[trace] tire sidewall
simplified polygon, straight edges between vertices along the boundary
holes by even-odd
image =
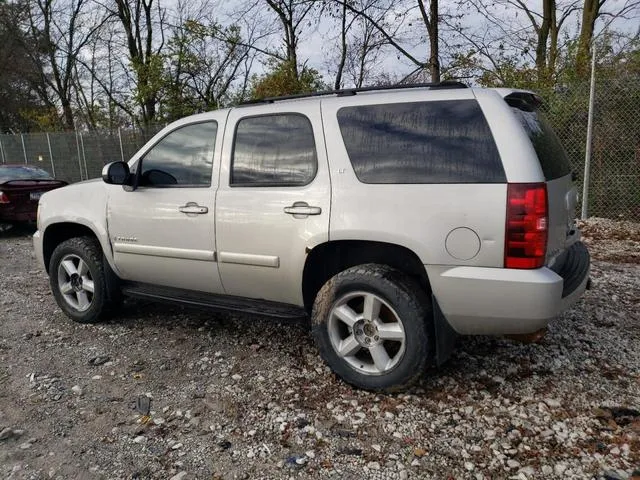
[[[105,286],[103,270],[101,263],[87,254],[86,249],[96,249],[95,243],[85,238],[74,238],[61,243],[54,251],[50,261],[49,268],[50,286],[57,303],[64,313],[73,320],[80,323],[94,323],[98,321],[101,314],[102,314],[105,301]],[[86,263],[94,283],[94,290],[91,305],[87,310],[79,311],[68,304],[60,290],[58,279],[58,269],[61,261],[67,254],[72,254],[78,256]]]
[[[408,279],[394,270],[382,268],[376,265],[378,272],[383,271],[383,276],[360,274],[350,269],[335,276],[322,288],[314,305],[312,316],[314,338],[322,356],[336,374],[352,385],[369,390],[380,391],[393,391],[395,386],[400,389],[421,374],[431,356],[431,338],[428,327],[429,304],[426,295],[420,295],[418,286],[407,285]],[[357,371],[339,356],[334,349],[329,336],[328,327],[329,314],[337,301],[345,295],[357,291],[372,293],[378,296],[393,308],[402,324],[405,334],[405,351],[401,360],[389,372],[379,375],[368,375]]]

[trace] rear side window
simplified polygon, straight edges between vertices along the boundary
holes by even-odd
[[[11,180],[32,179],[53,179],[49,173],[39,168],[25,165],[26,166],[0,166],[0,183]]]
[[[337,116],[343,140],[356,175],[361,182],[381,184],[398,183],[412,184],[427,183],[502,183],[507,181],[499,154],[491,133],[480,107],[475,100],[456,100],[372,105],[345,107],[339,110]]]
[[[315,176],[317,168],[317,158],[312,127],[309,119],[302,114],[287,114],[267,115],[242,119],[238,122],[234,144],[230,182],[232,186],[301,186],[310,183]]]
[[[559,139],[551,127],[548,121],[544,115],[540,110],[524,109],[513,106],[511,107],[531,141],[538,158],[546,180],[553,180],[567,175],[572,171],[565,151]]]

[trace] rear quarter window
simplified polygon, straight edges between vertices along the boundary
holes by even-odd
[[[512,105],[511,107],[530,140],[538,157],[544,176],[547,181],[559,178],[570,174],[571,168],[565,151],[560,141],[542,111],[529,108],[524,109]]]
[[[500,157],[488,125],[480,107],[475,100],[438,101],[384,104],[344,107],[338,111],[337,118],[344,143],[356,176],[362,183],[387,184],[456,183],[502,183],[507,181]]]

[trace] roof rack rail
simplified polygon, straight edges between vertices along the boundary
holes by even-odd
[[[362,92],[405,89],[418,88],[443,89],[469,88],[465,83],[453,80],[447,80],[442,82],[432,83],[402,84],[379,86],[374,86],[334,90],[329,90],[314,92],[275,97],[269,97],[261,99],[251,100],[240,103],[240,106],[245,105],[251,105],[269,103],[273,103],[277,101],[316,97],[332,95],[341,96],[352,96]]]

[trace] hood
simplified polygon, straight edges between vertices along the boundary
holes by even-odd
[[[102,196],[105,190],[106,185],[101,178],[97,178],[67,185],[45,193],[41,198],[40,203],[54,201],[78,203],[84,201],[83,198],[92,196],[93,195]]]

